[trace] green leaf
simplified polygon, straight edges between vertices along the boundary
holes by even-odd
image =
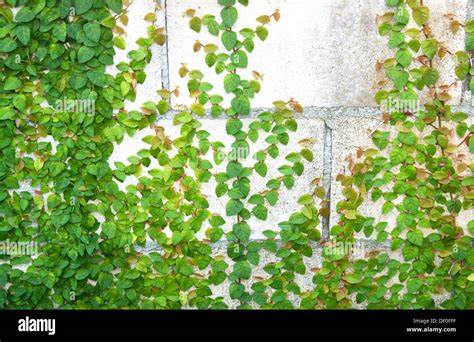
[[[237,74],[227,74],[224,79],[224,88],[227,93],[230,93],[237,89],[238,85],[239,86],[241,79],[239,75]]]
[[[112,16],[108,16],[102,20],[100,24],[105,27],[112,29],[116,27],[117,23],[116,24],[116,19]]]
[[[407,281],[407,287],[408,293],[414,293],[418,291],[422,286],[423,284],[422,280],[414,278],[412,278]]]
[[[391,33],[389,39],[389,47],[392,48],[393,48],[399,45],[404,42],[404,36],[402,33],[394,31],[394,32]]]
[[[191,111],[197,115],[202,116],[205,114],[205,109],[203,105],[199,103],[193,103],[190,107]]]
[[[256,205],[252,210],[253,215],[257,218],[264,221],[266,220],[268,216],[268,212],[267,208],[263,205]]]
[[[83,46],[79,49],[78,54],[78,62],[82,64],[87,62],[93,58],[95,54],[95,50],[92,48],[85,46]]]
[[[384,36],[388,34],[392,29],[392,25],[389,23],[386,22],[379,25],[379,29],[378,31],[381,36]]]
[[[217,60],[217,56],[213,53],[208,53],[207,55],[206,53],[205,60],[207,66],[211,67],[215,64]]]
[[[402,229],[404,229],[408,227],[413,223],[414,219],[414,218],[411,214],[407,214],[401,213],[397,218],[397,225]]]
[[[245,292],[245,286],[239,283],[231,283],[230,287],[229,288],[229,292],[230,298],[236,300],[242,297]]]
[[[469,73],[469,66],[467,63],[463,63],[456,66],[455,72],[457,77],[461,80],[465,80]]]
[[[267,170],[267,166],[263,161],[255,164],[255,170],[261,177],[265,177],[267,174],[268,168]]]
[[[36,171],[38,171],[42,169],[44,164],[44,161],[39,158],[38,158],[34,160],[33,166],[34,166]]]
[[[395,7],[399,5],[399,3],[403,0],[385,0],[386,5],[389,7]]]
[[[0,39],[0,52],[4,52],[7,53],[12,51],[16,49],[17,48],[17,44],[12,38],[8,37],[7,37],[3,39]]]
[[[25,6],[24,5],[18,12],[15,17],[15,21],[20,22],[29,22],[34,19],[35,15],[35,14],[29,7]]]
[[[405,71],[400,71],[396,70],[391,73],[391,77],[393,81],[396,88],[400,90],[402,90],[404,86],[408,83],[409,77],[409,73]]]
[[[474,32],[474,20],[469,20],[465,25],[465,31],[469,33],[472,32]]]
[[[235,4],[235,0],[218,0],[218,3],[223,6],[233,6]]]
[[[226,132],[231,135],[234,135],[242,129],[243,125],[242,121],[238,119],[229,119],[226,124]]]
[[[106,222],[102,224],[102,230],[107,237],[111,239],[115,237],[116,236],[117,228],[114,222]]]
[[[397,23],[405,25],[409,22],[410,17],[409,13],[407,9],[403,7],[399,7],[397,11],[396,10],[395,15],[394,17],[397,22]]]
[[[237,42],[237,35],[235,32],[231,31],[224,31],[221,38],[223,44],[226,49],[230,51],[231,50],[234,48]]]
[[[407,233],[407,237],[408,241],[409,241],[415,245],[420,246],[420,248],[423,244],[423,234],[421,231],[417,230],[416,231],[412,231]]]
[[[258,194],[254,194],[256,195],[252,195],[248,202],[251,204],[258,205],[264,205],[265,201],[262,195]]]
[[[401,64],[403,67],[407,67],[411,64],[412,58],[412,53],[408,50],[399,50],[396,54],[396,58],[397,62]]]
[[[403,205],[405,209],[406,210],[411,213],[414,214],[415,214],[418,212],[419,206],[417,198],[413,197],[405,197],[403,201]]]
[[[106,0],[107,6],[113,11],[118,14],[120,14],[122,11],[122,0]]]
[[[211,228],[209,234],[210,241],[214,243],[220,240],[224,233],[222,229],[218,227],[214,228]]]
[[[96,43],[99,42],[101,34],[101,27],[99,23],[88,23],[84,25],[84,31],[87,37],[92,41]]]
[[[454,305],[459,309],[465,309],[466,303],[466,295],[465,297],[464,293],[459,293],[454,296],[453,301]]]
[[[298,204],[304,205],[308,205],[314,203],[314,197],[309,194],[303,194],[298,200]]]
[[[198,33],[201,31],[202,23],[200,18],[198,17],[193,17],[189,22],[189,27],[194,31]]]
[[[253,40],[248,38],[243,41],[243,45],[248,52],[252,52],[254,49],[254,45],[255,47]]]
[[[75,3],[76,15],[81,15],[85,13],[91,9],[93,5],[93,0],[75,0]]]
[[[229,216],[235,216],[242,211],[243,207],[243,203],[241,201],[232,199],[226,204],[226,214]]]
[[[244,95],[240,95],[240,96],[234,98],[231,102],[232,109],[237,113],[245,115],[248,115],[250,112],[250,103],[249,99],[245,96]]]
[[[97,72],[90,70],[87,74],[88,79],[95,85],[99,87],[104,87],[106,84],[106,79],[104,73]]]
[[[22,94],[17,94],[13,99],[13,103],[14,107],[21,111],[24,111],[26,108],[26,96]]]
[[[11,76],[7,78],[3,87],[4,90],[7,91],[11,90],[15,90],[21,87],[22,84],[20,79],[14,76]]]
[[[353,273],[346,275],[346,277],[345,278],[348,283],[353,284],[358,284],[362,282],[362,278],[360,274],[358,273]]]
[[[65,167],[64,163],[60,162],[51,162],[49,165],[49,172],[52,177],[55,177],[62,173],[64,171]]]
[[[470,32],[467,34],[466,41],[466,48],[469,52],[470,51],[474,50],[474,32]]]
[[[417,137],[414,133],[410,132],[400,132],[398,136],[398,138],[402,143],[406,145],[411,146],[415,145],[417,141]]]
[[[66,41],[67,31],[67,27],[66,23],[62,23],[54,26],[52,31],[53,35],[57,40],[61,42],[65,42]]]
[[[218,197],[222,197],[226,192],[227,194],[228,189],[227,185],[223,183],[219,183],[216,187],[215,192]]]
[[[135,270],[130,270],[125,273],[125,278],[129,279],[134,280],[139,278],[141,274],[138,270],[134,269]]]
[[[249,241],[251,231],[249,225],[246,223],[237,223],[239,224],[234,224],[232,230],[233,233],[241,242],[245,242]]]
[[[436,69],[432,68],[429,68],[423,73],[422,78],[425,84],[429,86],[431,85],[435,85],[437,82],[439,78],[439,73]]]
[[[234,270],[232,276],[232,278],[236,277],[237,278],[245,279],[249,279],[251,274],[251,267],[248,261],[239,261],[234,264]]]
[[[232,27],[236,21],[238,17],[238,13],[235,7],[227,7],[223,9],[220,14],[223,21],[223,24],[227,27]]]
[[[180,112],[174,116],[174,120],[175,120],[182,123],[187,123],[191,121],[192,121],[192,115],[188,112]]]
[[[248,65],[248,59],[247,55],[244,51],[240,50],[231,54],[231,60],[233,64],[235,64],[236,67],[241,68],[246,68]]]
[[[19,41],[24,45],[26,45],[30,40],[30,31],[29,27],[25,26],[18,26],[16,29],[16,35]]]
[[[234,161],[228,163],[226,169],[226,173],[229,179],[237,177],[242,173],[243,168],[241,163]]]
[[[306,149],[301,150],[301,152],[300,153],[303,158],[310,162],[312,162],[314,159],[313,152],[311,150],[304,148]]]
[[[76,279],[80,281],[85,279],[89,276],[90,272],[88,269],[79,269],[76,274]]]
[[[417,25],[422,26],[426,24],[430,17],[430,11],[428,7],[424,6],[418,6],[413,9],[413,16],[414,20]]]
[[[438,42],[434,39],[427,39],[423,41],[422,41],[421,45],[423,53],[426,55],[429,60],[432,60],[435,56],[438,50]]]
[[[56,282],[56,279],[54,273],[50,272],[49,271],[43,279],[43,283],[47,288],[52,289],[54,286]]]
[[[266,40],[266,39],[268,36],[268,30],[263,26],[258,26],[256,29],[256,34],[259,38],[262,41]]]
[[[63,214],[63,213],[59,211],[60,212],[53,212],[53,214],[51,216],[51,221],[56,228],[59,228],[63,226],[67,223],[69,222],[70,216],[69,214]]]

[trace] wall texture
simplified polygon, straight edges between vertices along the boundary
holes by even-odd
[[[376,71],[375,64],[394,55],[387,47],[386,37],[379,37],[375,17],[386,10],[384,0],[254,0],[249,8],[242,10],[237,26],[254,25],[256,16],[272,13],[277,7],[281,13],[281,22],[270,24],[268,41],[257,44],[247,72],[255,70],[264,75],[262,92],[256,96],[252,104],[254,115],[272,106],[272,101],[294,97],[305,107],[305,113],[298,118],[299,130],[291,139],[288,150],[294,149],[302,138],[311,138],[315,161],[306,165],[305,174],[297,180],[295,188],[283,194],[279,205],[271,211],[266,224],[254,222],[252,238],[259,239],[267,226],[288,218],[294,208],[297,198],[303,193],[311,191],[311,181],[318,178],[327,191],[331,215],[324,223],[323,235],[328,236],[329,228],[339,220],[334,206],[341,198],[341,189],[335,178],[340,173],[344,173],[347,155],[354,155],[359,147],[371,146],[370,132],[383,126],[381,111],[376,107],[373,99],[377,83],[384,76]],[[214,0],[162,0],[163,10],[157,11],[157,25],[165,25],[168,41],[164,47],[153,47],[154,59],[147,68],[148,80],[138,88],[137,102],[128,105],[128,109],[138,109],[145,100],[158,100],[156,89],[179,87],[181,96],[172,100],[173,107],[190,104],[185,81],[179,77],[178,70],[184,62],[189,69],[207,70],[202,54],[195,55],[191,47],[197,39],[204,43],[215,43],[215,38],[205,33],[197,34],[188,28],[188,19],[182,14],[191,7],[199,14],[218,13],[219,7]],[[462,22],[474,13],[474,0],[425,0],[432,12],[431,21],[435,35],[451,51],[463,50],[465,37],[461,34],[453,35],[448,28],[449,23],[444,14],[452,13]],[[143,19],[145,14],[156,9],[153,0],[135,0],[130,9],[127,37],[127,50],[134,48],[136,39],[146,34],[147,23]],[[128,138],[116,148],[111,162],[124,160],[146,146],[140,139],[150,133],[143,130],[139,135]],[[465,84],[458,83],[453,94],[453,104],[470,113],[474,113],[470,95]],[[215,135],[214,140],[226,141],[225,119],[204,119],[204,128]],[[454,64],[448,61],[436,59],[435,64],[441,71],[441,82],[449,84],[454,81]],[[214,194],[214,184],[205,189],[214,212],[223,212],[224,204]],[[178,129],[173,126],[171,113],[159,120],[169,136],[176,136]],[[374,241],[363,240],[367,249],[389,249],[389,242],[378,244]],[[314,257],[307,261],[309,268],[319,266],[321,253],[316,253]],[[378,217],[380,209],[368,203],[364,211]],[[300,280],[303,287],[311,286],[311,274]],[[215,245],[215,254],[226,255],[225,246]],[[216,290],[216,295],[228,296],[224,286]],[[209,77],[210,82],[221,85],[223,81],[218,77]],[[127,51],[121,51],[116,61],[126,58]],[[465,213],[466,222],[474,216],[474,211]],[[263,188],[264,183],[256,178],[254,186]],[[148,250],[156,248],[150,243]]]

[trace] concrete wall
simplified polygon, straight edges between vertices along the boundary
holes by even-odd
[[[340,186],[335,180],[337,174],[345,172],[347,155],[354,155],[359,147],[371,146],[370,132],[376,128],[384,129],[380,111],[373,101],[377,83],[384,75],[376,71],[375,64],[394,55],[387,47],[387,37],[379,37],[375,16],[386,11],[384,0],[251,0],[248,8],[240,11],[237,26],[256,27],[255,17],[264,14],[271,14],[277,7],[281,13],[281,22],[269,24],[270,37],[264,42],[257,42],[255,50],[250,56],[249,68],[241,74],[255,70],[264,75],[262,92],[256,96],[252,104],[255,114],[270,106],[274,100],[295,98],[305,106],[305,113],[298,118],[300,129],[292,138],[287,150],[296,149],[299,139],[312,138],[314,142],[311,146],[315,157],[314,162],[305,164],[306,170],[292,191],[284,191],[277,207],[271,210],[267,224],[253,223],[252,239],[261,238],[263,229],[277,228],[275,223],[288,218],[295,207],[296,200],[301,194],[311,191],[310,181],[320,177],[331,202],[331,216],[324,224],[323,235],[328,236],[329,227],[337,222],[336,203],[341,199]],[[139,86],[137,102],[129,105],[127,109],[137,109],[145,100],[158,100],[155,89],[179,86],[181,97],[171,100],[174,107],[190,104],[185,81],[179,77],[178,70],[184,62],[189,69],[208,70],[202,53],[194,54],[192,44],[199,39],[203,44],[216,42],[216,38],[209,35],[204,27],[200,35],[188,29],[188,19],[182,14],[189,8],[197,9],[198,16],[207,13],[218,14],[220,8],[215,0],[162,0],[163,11],[157,11],[157,26],[165,25],[169,42],[163,47],[154,47],[154,59],[147,69],[148,78],[145,84]],[[461,34],[453,35],[448,29],[449,22],[444,14],[453,13],[462,22],[474,12],[474,0],[425,0],[426,5],[431,7],[433,32],[451,52],[463,49],[465,36]],[[155,8],[152,0],[135,0],[130,9],[130,21],[127,31],[127,49],[132,49],[137,38],[145,35],[147,24],[142,17]],[[149,132],[144,132],[127,139],[116,148],[112,160],[124,160],[146,146],[140,140]],[[453,104],[474,114],[470,92],[466,91],[466,85],[458,82],[453,93]],[[203,120],[204,128],[215,134],[211,140],[229,141],[225,133],[225,120]],[[453,83],[454,63],[436,58],[434,63],[441,71],[441,82]],[[224,204],[214,194],[213,183],[204,188],[214,211],[222,213]],[[171,114],[160,119],[160,125],[167,129],[167,134],[175,137],[179,130],[172,125]],[[217,85],[222,85],[222,76],[216,76],[210,69],[205,79]],[[376,215],[380,208],[368,202],[363,211]],[[255,178],[252,183],[257,190],[262,188],[266,182]],[[313,266],[320,262],[320,255],[307,262]],[[216,253],[225,255],[225,249],[216,246]],[[126,58],[126,52],[120,52],[116,61]],[[464,214],[466,221],[474,216],[472,211]],[[373,242],[369,241],[371,248],[385,248]],[[309,287],[311,275],[301,281]],[[225,294],[222,287],[216,292]]]

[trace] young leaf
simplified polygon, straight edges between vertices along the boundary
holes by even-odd
[[[418,6],[413,9],[413,16],[414,20],[417,25],[422,26],[426,24],[429,19],[430,15],[430,11],[428,7],[424,6]]]
[[[423,41],[422,41],[421,45],[423,53],[426,55],[429,60],[432,60],[435,56],[438,50],[438,42],[434,39],[427,39]]]
[[[238,16],[238,15],[237,11],[235,7],[227,7],[221,10],[221,17],[223,21],[223,24],[227,27],[232,27],[237,20]]]

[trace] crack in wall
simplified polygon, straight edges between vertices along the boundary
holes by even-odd
[[[323,163],[323,186],[326,193],[325,197],[327,202],[327,215],[324,216],[322,220],[322,237],[325,239],[329,239],[330,234],[330,224],[331,198],[332,169],[332,130],[326,121],[324,121],[324,140]]]
[[[170,89],[170,82],[169,59],[168,32],[168,21],[167,4],[167,0],[157,0],[157,4],[161,5],[161,9],[159,8],[156,9],[157,21],[157,25],[164,27],[164,33],[166,37],[165,44],[160,47],[160,55],[159,53],[161,68],[161,83],[162,89]]]
[[[382,113],[379,108],[375,107],[319,107],[309,106],[304,108],[304,113],[296,115],[294,119],[301,120],[305,120],[320,119],[326,122],[330,130],[335,129],[333,122],[335,118],[359,117],[362,118],[373,118],[382,117]],[[464,111],[469,115],[474,116],[474,106],[469,103],[464,103],[452,106],[453,111]],[[273,107],[258,107],[251,110],[251,113],[244,118],[251,119],[255,118],[262,112],[275,110]],[[217,120],[228,119],[228,116],[224,113],[218,117],[211,117],[210,110],[206,110],[205,115],[201,116],[193,115],[200,120]],[[172,120],[174,116],[182,111],[171,108],[167,114],[158,116],[156,120]],[[466,95],[469,92],[465,92]]]
[[[354,244],[365,250],[370,251],[391,251],[391,242],[387,240],[381,243],[371,239],[355,239]],[[144,246],[134,245],[135,250],[141,253],[161,252],[165,250],[157,243],[153,241],[147,241]],[[231,242],[226,240],[222,240],[217,242],[209,244],[212,251],[216,251],[225,250],[230,243]],[[309,245],[315,250],[322,252],[323,246],[318,242],[309,242]],[[252,242],[257,242],[262,244],[267,240],[261,239],[250,239],[249,241],[242,244],[247,245]],[[280,239],[276,239],[275,241],[279,247],[283,246],[287,243]]]

